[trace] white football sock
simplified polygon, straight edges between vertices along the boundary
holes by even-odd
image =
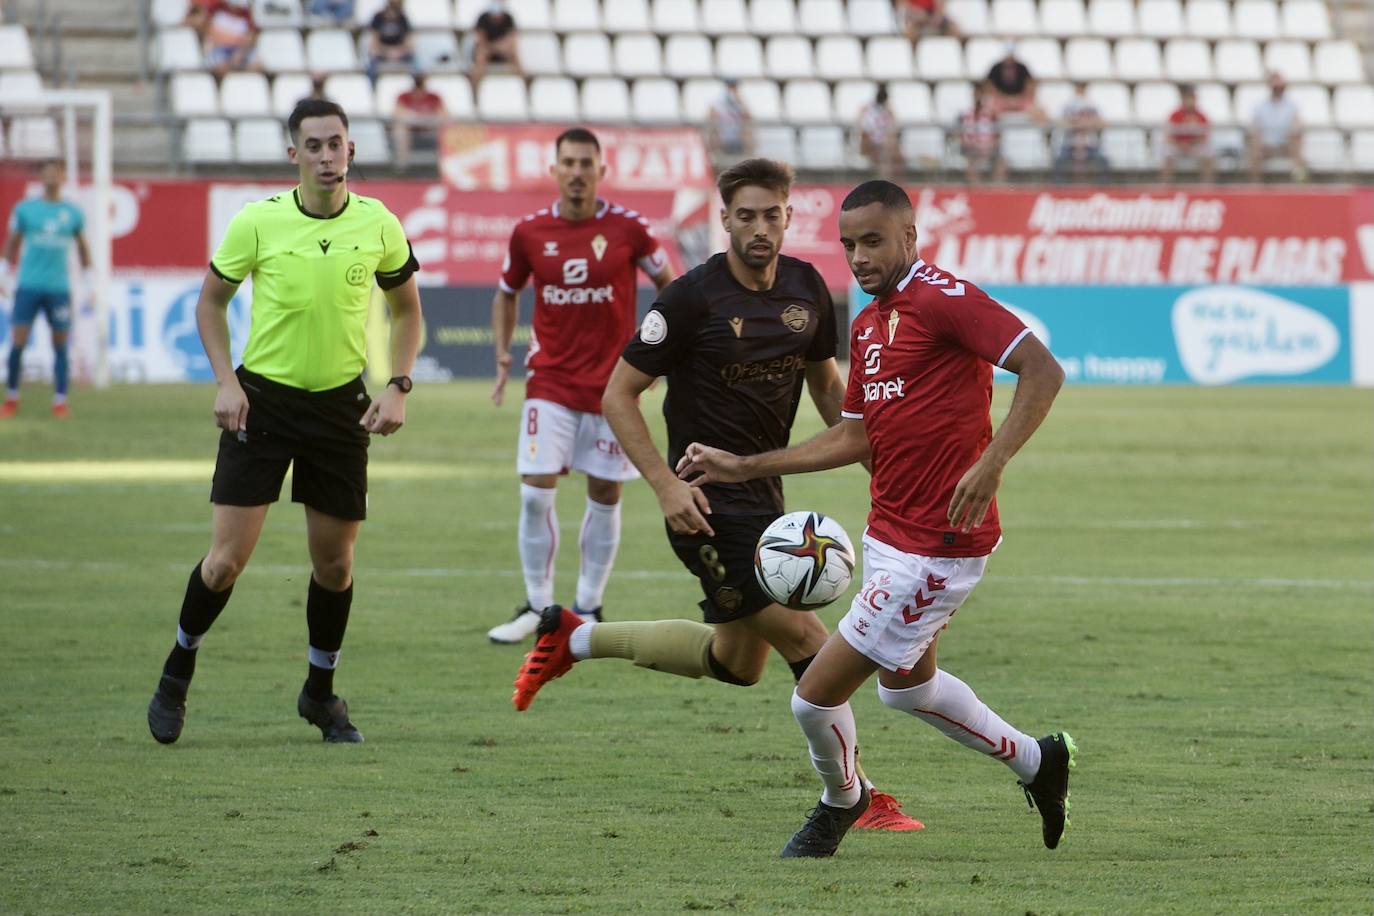
[[[584,660],[591,657],[591,648],[592,628],[597,625],[593,623],[584,623],[574,629],[569,638],[569,650],[575,659]]]
[[[619,546],[621,526],[620,502],[609,505],[599,503],[589,498],[579,537],[580,557],[580,569],[576,592],[576,607],[580,610],[594,610],[601,607],[605,589]]]
[[[1040,750],[1036,739],[1013,728],[980,700],[967,684],[947,672],[937,669],[935,676],[923,684],[909,688],[894,690],[878,685],[879,698],[889,707],[905,712],[925,721],[950,738],[968,747],[1006,763],[1022,781],[1030,782],[1038,770],[1040,762]]]
[[[794,716],[807,738],[813,765],[823,782],[824,788],[821,800],[832,807],[849,808],[858,803],[862,790],[856,771],[856,731],[852,709],[848,703],[835,707],[819,707],[801,698],[794,689],[791,706]]]
[[[518,528],[518,540],[529,605],[536,613],[553,604],[554,562],[558,547],[558,522],[556,510],[556,490],[552,488],[540,488],[521,483],[521,511]]]

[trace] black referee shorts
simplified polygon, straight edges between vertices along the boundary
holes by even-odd
[[[371,402],[361,377],[334,389],[312,392],[280,384],[239,366],[236,373],[250,404],[245,432],[222,432],[212,486],[211,502],[220,505],[255,506],[277,502],[288,466],[293,466],[292,501],[302,503],[328,515],[349,521],[366,518],[367,490],[367,450],[371,436],[358,424]]]
[[[705,598],[700,604],[705,622],[713,624],[738,620],[757,613],[774,602],[759,586],[754,573],[754,559],[757,543],[764,530],[779,516],[775,513],[763,515],[727,516],[715,515],[708,517],[715,536],[702,534],[686,535],[667,529],[670,544],[681,561],[700,582]]]

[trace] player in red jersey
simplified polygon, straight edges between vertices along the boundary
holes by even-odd
[[[533,333],[526,361],[526,399],[522,408],[517,464],[521,480],[521,509],[518,539],[528,599],[511,620],[488,631],[492,643],[517,644],[535,632],[543,608],[553,604],[553,572],[559,537],[555,503],[557,478],[572,469],[587,474],[588,500],[579,538],[581,560],[574,611],[599,621],[602,597],[619,544],[621,483],[638,476],[601,414],[601,394],[623,348],[636,330],[636,268],[644,271],[661,291],[675,277],[644,216],[596,197],[597,184],[605,175],[598,138],[585,128],[571,128],[556,138],[556,160],[549,170],[559,185],[559,199],[549,208],[527,216],[513,229],[508,253],[492,307],[497,375],[491,401],[500,407],[511,365],[510,347],[516,323],[519,291],[533,276],[535,293]]]
[[[799,446],[743,457],[693,443],[678,465],[680,476],[696,485],[832,468],[872,458],[872,507],[863,541],[865,581],[848,612],[799,682],[791,704],[825,788],[821,800],[783,850],[782,856],[828,857],[869,804],[868,794],[855,774],[855,726],[848,699],[877,670],[883,703],[925,721],[952,739],[1009,765],[1042,818],[1044,844],[1056,848],[1066,823],[1068,775],[1076,748],[1062,731],[1036,741],[1005,722],[962,681],[935,666],[938,635],[981,577],[989,555],[1001,540],[995,497],[1005,465],[1043,421],[1064,378],[1057,361],[1017,318],[976,287],[918,259],[911,201],[897,185],[881,180],[860,184],[842,202],[840,232],[852,273],[864,291],[877,296],[852,322],[850,374],[840,422]],[[1019,375],[1011,410],[994,437],[990,417],[993,364]]]

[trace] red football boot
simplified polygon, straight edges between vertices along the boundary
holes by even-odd
[[[513,702],[517,710],[524,711],[529,707],[539,689],[550,681],[564,675],[576,661],[569,648],[571,633],[585,622],[579,615],[558,605],[552,605],[542,611],[536,644],[525,657],[514,684]]]

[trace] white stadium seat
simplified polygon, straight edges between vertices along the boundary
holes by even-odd
[[[1365,173],[1374,172],[1374,130],[1358,130],[1351,133],[1350,144],[1350,157],[1353,169]]]
[[[797,151],[795,130],[791,126],[779,125],[764,125],[755,128],[755,155],[789,163],[797,161]]]
[[[1340,131],[1329,128],[1308,129],[1303,134],[1301,147],[1303,160],[1311,171],[1321,173],[1344,172],[1349,166],[1344,135]]]
[[[453,30],[426,29],[414,31],[416,67],[426,72],[457,72],[462,69],[463,59]]]
[[[475,117],[476,109],[471,85],[467,77],[463,75],[438,74],[431,77],[426,81],[426,88],[440,96],[450,117],[460,120],[470,120]]]
[[[657,36],[645,33],[627,33],[616,36],[614,44],[614,72],[623,77],[629,78],[661,76],[663,72],[662,51],[661,45]]]
[[[833,111],[836,122],[848,125],[855,123],[866,105],[873,101],[879,85],[871,80],[844,80],[835,85],[833,95]],[[895,109],[892,91],[895,85],[909,85],[905,83],[893,83],[888,86],[889,94],[889,106]],[[928,89],[927,91],[927,110],[928,108]]]
[[[780,120],[782,115],[781,96],[778,85],[775,81],[763,79],[747,79],[739,82],[738,89],[741,99],[754,120],[764,122]]]
[[[834,121],[830,88],[827,84],[818,80],[806,79],[788,81],[783,90],[783,115],[786,122],[793,124],[827,124]]]
[[[678,84],[674,80],[658,78],[637,79],[631,88],[631,104],[633,119],[638,122],[647,123],[677,124],[683,120]]]
[[[613,0],[603,5],[603,26],[607,32],[612,34],[639,33],[651,31],[651,19],[648,0]]]
[[[576,83],[570,78],[558,76],[541,76],[532,80],[529,86],[529,105],[531,117],[537,121],[564,122],[572,122],[579,119],[578,89]]]
[[[991,0],[990,10],[992,31],[996,34],[1009,37],[1037,35],[1041,32],[1038,13],[1033,0]]]
[[[1001,139],[1001,152],[1009,167],[1016,170],[1043,170],[1049,167],[1050,162],[1049,151],[1044,130],[1038,127],[1017,125],[1003,127]]]
[[[1222,40],[1215,45],[1215,68],[1218,78],[1231,83],[1258,81],[1264,77],[1264,70],[1258,46],[1255,42],[1247,39]]]
[[[818,40],[816,47],[816,64],[817,72],[830,80],[853,78],[861,78],[864,74],[863,55],[862,48],[858,40],[849,36],[827,36]]]
[[[452,4],[441,0],[406,0],[404,6],[405,14],[412,28],[416,30],[429,29],[447,29],[451,30],[455,27]],[[285,0],[270,0],[270,2],[285,2]]]
[[[355,144],[357,162],[364,165],[382,165],[391,164],[392,160],[386,128],[380,121],[368,118],[361,118],[350,122],[350,138]]]
[[[233,118],[258,117],[268,117],[271,113],[270,87],[264,74],[253,72],[233,72],[225,75],[220,84],[220,110],[223,115]]]
[[[291,0],[254,0],[252,7],[253,20],[260,29],[273,28],[299,28],[305,23],[301,5]]]
[[[567,74],[575,77],[604,76],[613,73],[613,63],[611,45],[608,37],[603,33],[586,32],[567,35],[564,39],[562,48],[564,68]]]
[[[490,0],[456,0],[454,7],[454,13],[453,20],[455,28],[461,31],[466,31],[472,28],[481,14],[490,4]],[[517,24],[523,29],[528,27],[524,20],[516,18]],[[512,15],[518,15],[512,9]]]
[[[481,119],[490,121],[515,122],[528,120],[528,105],[525,81],[518,76],[510,74],[494,74],[483,77],[477,89],[476,110]]]
[[[33,115],[11,118],[7,138],[10,156],[17,158],[48,158],[60,155],[61,150],[56,122],[51,117]]]
[[[306,59],[305,44],[299,29],[264,29],[258,34],[255,49],[258,61],[268,73],[289,72],[298,72],[306,69]]]
[[[697,77],[709,77],[714,75],[713,54],[711,43],[704,35],[674,34],[666,38],[664,55],[666,76],[682,79]]]
[[[1137,121],[1154,124],[1164,122],[1179,105],[1179,91],[1176,84],[1163,82],[1145,82],[1137,85],[1133,93],[1133,107],[1134,117]]]
[[[11,103],[35,96],[42,92],[43,88],[42,80],[36,71],[30,70],[0,70],[0,100]]]
[[[1198,109],[1215,125],[1228,125],[1237,122],[1230,91],[1226,86],[1216,83],[1203,83],[1196,86]]]
[[[1037,88],[1036,101],[1043,110],[1053,116],[1058,116],[1063,110],[1069,99],[1074,95],[1075,91],[1073,84],[1065,81],[1052,81],[1038,83]]]
[[[935,85],[933,96],[934,119],[941,124],[952,124],[965,112],[972,108],[973,98],[973,90],[971,84],[965,80],[941,82]]]
[[[1115,78],[1130,82],[1135,82],[1162,79],[1163,73],[1159,45],[1156,40],[1147,38],[1120,39],[1115,46]]]
[[[182,138],[182,154],[186,160],[193,163],[212,162],[218,163],[232,161],[234,153],[234,139],[230,124],[227,120],[218,118],[196,118],[187,122]]]
[[[283,119],[287,118],[297,102],[311,93],[313,88],[311,77],[304,73],[280,73],[273,78],[271,86],[271,112],[273,116]],[[404,75],[395,75],[405,79]]]
[[[335,73],[326,78],[324,86],[325,96],[341,105],[352,118],[374,117],[376,113],[375,95],[371,81],[362,73]]]
[[[218,92],[214,77],[208,72],[181,72],[173,74],[170,81],[171,109],[173,114],[181,118],[218,115]]]
[[[384,8],[386,0],[356,0],[354,7],[354,21],[358,27],[364,29],[368,27],[374,16]]]
[[[1369,85],[1347,85],[1336,87],[1333,93],[1333,118],[1336,125],[1342,128],[1374,128],[1374,88]]]
[[[868,40],[865,47],[865,58],[867,73],[870,78],[880,80],[913,79],[914,51],[910,42],[903,36],[878,36]]]
[[[1267,84],[1255,82],[1238,85],[1235,90],[1233,98],[1235,115],[1238,123],[1248,126],[1252,123],[1256,107],[1270,95],[1270,90]]]
[[[810,78],[816,75],[810,39],[795,35],[782,35],[769,38],[765,50],[765,68],[768,75],[776,79]]]
[[[749,9],[749,17],[750,31],[754,34],[762,36],[793,34],[797,31],[796,10],[793,0],[750,0]]]
[[[704,32],[715,36],[727,34],[743,35],[750,34],[749,15],[746,0],[703,0],[698,17]],[[684,6],[695,5],[689,0]]]
[[[1192,37],[1212,39],[1221,39],[1231,37],[1233,33],[1231,22],[1231,10],[1227,0],[1189,0],[1185,7],[1187,28],[1187,33]]]
[[[679,33],[696,33],[700,31],[697,15],[697,4],[692,0],[653,0],[652,13],[652,31],[660,34]]]
[[[1087,16],[1083,0],[1041,0],[1040,11],[1041,29],[1044,34],[1066,38],[1085,34],[1087,30]]]
[[[331,73],[341,71],[350,71],[359,69],[359,62],[352,36],[348,32],[337,29],[313,29],[306,37],[307,69],[313,72]]]
[[[1016,47],[1016,55],[1028,68],[1037,80],[1058,79],[1063,77],[1063,63],[1060,43],[1053,38],[1033,37],[1020,40]]]
[[[508,0],[508,9],[520,29],[549,30],[553,27],[552,14],[548,0]],[[470,28],[477,21],[475,16],[471,22],[457,24],[462,28]]]
[[[799,139],[801,163],[804,167],[818,169],[837,169],[845,166],[848,158],[848,149],[843,128],[832,125],[809,125],[801,128]]]
[[[1002,38],[986,37],[968,39],[964,49],[964,74],[969,78],[980,82],[986,77],[993,64],[1005,56],[1006,43]],[[945,74],[927,77],[918,71],[918,75],[931,79],[945,78]]]
[[[193,29],[189,27],[165,28],[158,32],[155,42],[155,59],[157,69],[162,72],[181,70],[196,70],[204,68],[205,62],[200,43]],[[300,33],[296,33],[298,42]]]
[[[991,30],[987,0],[947,0],[946,12],[957,25],[963,35],[969,36],[988,35]]]
[[[27,28],[22,25],[0,25],[0,66],[8,69],[29,70],[34,69],[34,61]]]
[[[1320,42],[1314,49],[1313,58],[1315,65],[1315,75],[1318,81],[1328,84],[1353,83],[1364,83],[1366,79],[1359,49],[1354,42],[1346,40]]]
[[[527,74],[532,76],[543,75],[560,75],[564,73],[561,41],[555,33],[546,31],[527,31],[521,28],[517,33],[517,40],[522,66]]]
[[[716,72],[723,77],[741,79],[762,77],[764,73],[762,49],[759,40],[752,36],[732,36],[723,36],[717,40],[715,49],[716,65]]]
[[[893,4],[888,0],[848,0],[849,34],[865,37],[898,33],[899,29],[894,12]]]
[[[282,163],[287,161],[286,153],[287,141],[284,128],[279,120],[268,118],[245,118],[236,123],[234,133],[234,152],[236,161],[247,163]]]
[[[1289,82],[1307,82],[1313,79],[1310,51],[1306,42],[1296,41],[1269,41],[1264,48],[1264,62],[1266,70],[1279,72]]]
[[[1303,127],[1328,127],[1332,125],[1331,97],[1328,89],[1324,86],[1308,84],[1288,87],[1287,92],[1297,106]]]
[[[682,109],[685,120],[700,124],[707,120],[710,109],[724,91],[724,84],[720,80],[705,78],[688,79],[683,83],[681,95]]]
[[[565,33],[582,31],[599,33],[602,29],[599,0],[553,0],[552,15],[552,30]]]
[[[1101,142],[1101,149],[1112,169],[1139,170],[1152,166],[1152,158],[1146,131],[1139,127],[1107,127],[1102,131]]]
[[[1096,81],[1088,84],[1086,92],[1087,96],[1097,109],[1102,119],[1109,124],[1132,121],[1131,101],[1129,89],[1124,83],[1113,81]]]
[[[846,26],[843,0],[799,0],[798,13],[798,29],[801,33],[814,37],[843,32]]]
[[[1135,12],[1131,0],[1089,0],[1088,15],[1089,23],[1087,31],[1089,35],[1108,38],[1127,37],[1137,34]]]
[[[922,38],[916,43],[915,64],[915,74],[920,78],[930,81],[963,78],[966,74],[964,64],[963,49],[958,39],[940,36]],[[973,38],[970,43],[978,40]]]
[[[1140,34],[1146,37],[1165,39],[1180,37],[1186,34],[1183,11],[1179,0],[1141,0],[1138,11],[1138,26]]]
[[[384,118],[389,118],[393,116],[397,98],[402,94],[410,90],[413,86],[413,79],[409,74],[399,73],[384,73],[379,75],[378,79],[375,85],[375,108],[378,115]]]
[[[1065,44],[1065,73],[1068,78],[1075,81],[1083,81],[1111,78],[1115,73],[1108,44],[1104,39],[1093,37],[1072,38]]]
[[[153,25],[161,29],[165,29],[169,27],[180,26],[185,20],[189,7],[189,0],[151,0],[150,17]]]
[[[925,124],[930,122],[934,115],[930,87],[925,82],[898,81],[888,84],[889,103],[899,124]]]
[[[1282,34],[1289,39],[1322,40],[1333,38],[1328,8],[1324,0],[1285,0],[1282,7]]]
[[[904,127],[900,135],[900,147],[902,156],[908,167],[920,169],[931,168],[938,169],[942,167],[945,157],[945,131],[937,126]]]
[[[1235,37],[1249,38],[1264,41],[1283,37],[1280,25],[1278,8],[1274,0],[1237,0],[1232,11]]]
[[[1186,38],[1175,38],[1166,42],[1164,49],[1164,72],[1169,79],[1181,82],[1199,82],[1213,79],[1212,55],[1209,45],[1201,40]]]

